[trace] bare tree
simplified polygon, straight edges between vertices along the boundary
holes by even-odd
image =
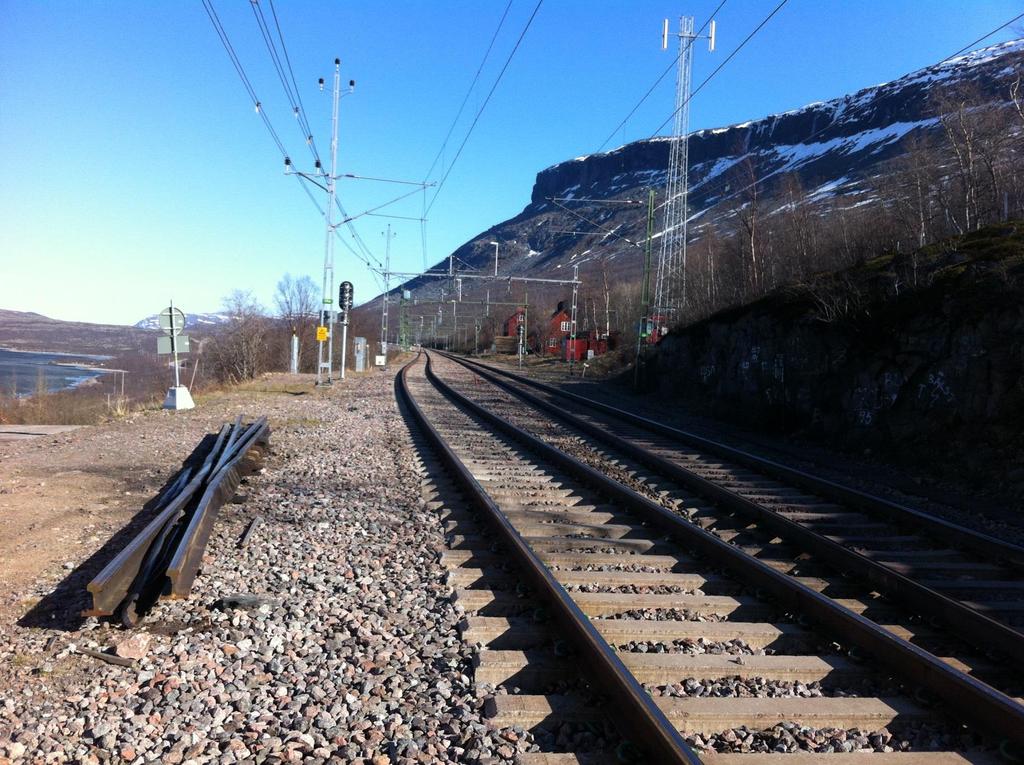
[[[1011,104],[994,101],[972,83],[966,82],[940,92],[933,101],[952,153],[956,187],[946,197],[950,219],[958,233],[970,231],[1001,217],[1003,194],[1009,183],[1006,172],[1014,138],[1010,129],[1009,118],[1018,105],[1014,98],[1012,86],[1010,94]]]
[[[223,307],[228,316],[228,320],[215,335],[211,355],[216,376],[223,381],[235,383],[254,378],[264,370],[267,355],[265,341],[270,326],[264,309],[249,291],[235,290],[223,300]]]
[[[310,276],[294,278],[287,272],[278,283],[274,299],[278,315],[286,325],[286,329],[298,336],[300,353],[300,370],[303,358],[312,358],[315,347],[314,332],[317,319],[317,310],[319,302],[319,288]]]
[[[779,200],[782,206],[776,217],[783,259],[781,273],[784,280],[793,280],[814,269],[814,262],[817,256],[820,219],[811,201],[807,199],[807,193],[799,176],[795,173],[788,173],[781,177],[779,185]]]
[[[1010,90],[1010,95],[1011,101],[1023,125],[1024,123],[1024,96],[1022,96],[1022,79],[1024,75],[1018,72],[1018,76],[1012,84]]]
[[[933,234],[933,223],[938,215],[938,205],[933,191],[939,184],[940,154],[932,141],[924,134],[914,131],[903,140],[904,153],[891,164],[891,172],[887,174],[888,182],[883,190],[885,196],[891,199],[893,215],[917,248],[925,245]]]
[[[746,293],[748,289],[754,294],[758,294],[762,287],[762,264],[758,261],[761,250],[760,231],[761,218],[760,199],[758,187],[760,183],[756,166],[751,156],[747,155],[735,167],[731,173],[730,185],[737,186],[732,209],[739,227],[738,236],[741,258],[746,276],[745,289],[741,289],[741,293]]]
[[[611,332],[611,298],[607,265],[607,261],[601,260],[601,272],[603,288],[604,310],[605,321],[604,332],[604,336],[609,336]]]

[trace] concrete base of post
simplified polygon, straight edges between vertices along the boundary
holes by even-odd
[[[172,410],[182,410],[193,409],[195,405],[188,388],[184,386],[176,386],[168,389],[162,408]]]

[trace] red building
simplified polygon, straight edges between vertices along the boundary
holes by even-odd
[[[543,352],[548,355],[557,356],[566,361],[584,361],[591,355],[596,356],[608,352],[609,348],[614,346],[613,338],[596,331],[577,331],[575,340],[572,339],[572,320],[570,312],[565,308],[564,303],[560,302],[548,322],[545,335],[542,339]]]
[[[577,334],[575,341],[570,338],[563,340],[564,360],[584,361],[591,355],[596,356],[606,353],[609,349],[609,340],[608,336],[602,336],[595,332],[586,331]]]
[[[519,306],[514,313],[505,320],[504,327],[504,335],[507,337],[513,337],[517,336],[518,330],[518,326],[524,324],[526,320],[526,315],[525,308]]]
[[[555,311],[549,319],[545,335],[544,346],[544,353],[551,355],[563,355],[565,346],[572,334],[571,319],[569,312],[565,310],[563,302],[559,302]]]

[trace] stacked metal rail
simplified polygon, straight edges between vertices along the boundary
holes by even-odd
[[[198,571],[214,521],[221,506],[233,497],[242,477],[254,471],[262,460],[269,441],[270,430],[266,416],[243,426],[241,414],[233,424],[224,424],[203,460],[184,466],[157,500],[155,517],[107,565],[87,586],[92,598],[92,608],[84,613],[90,616],[107,616],[118,614],[125,626],[132,626],[159,598],[184,598],[188,596]]]

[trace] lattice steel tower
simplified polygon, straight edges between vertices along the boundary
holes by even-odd
[[[653,312],[659,327],[676,318],[686,303],[686,263],[687,257],[689,104],[691,89],[691,76],[693,56],[693,42],[702,37],[694,33],[694,17],[680,17],[677,35],[679,46],[673,135],[671,141],[661,242],[656,274]],[[709,50],[714,50],[715,22],[710,21]],[[667,48],[669,30],[667,19],[663,28],[663,48]]]

